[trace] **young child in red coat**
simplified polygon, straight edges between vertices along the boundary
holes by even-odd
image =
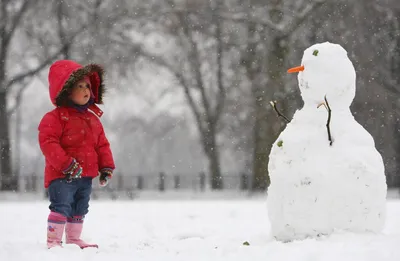
[[[44,187],[48,189],[50,202],[47,231],[47,244],[48,248],[61,245],[65,228],[66,244],[75,244],[82,248],[89,247],[97,247],[97,244],[89,244],[80,239],[84,218],[88,211],[90,196],[92,188],[92,179],[100,174],[99,181],[101,186],[107,185],[115,167],[112,153],[102,125],[99,119],[103,113],[95,104],[101,104],[104,91],[103,75],[104,71],[99,65],[93,64],[83,66],[71,60],[60,60],[51,65],[48,78],[49,82],[49,90],[51,101],[56,108],[45,114],[39,125],[39,144],[45,159],[45,178]]]

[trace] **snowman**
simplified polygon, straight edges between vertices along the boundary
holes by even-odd
[[[288,73],[298,73],[298,81],[304,106],[296,112],[291,120],[272,146],[270,155],[268,168],[271,180],[271,184],[268,190],[267,204],[272,236],[281,241],[289,241],[328,235],[337,230],[361,233],[366,232],[379,233],[384,226],[387,188],[382,157],[376,149],[373,138],[354,118],[350,110],[350,106],[355,96],[356,84],[355,70],[344,49],[339,45],[327,42],[313,45],[304,51],[301,66],[289,69]]]

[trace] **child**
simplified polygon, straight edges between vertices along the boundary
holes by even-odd
[[[49,73],[49,90],[51,101],[57,108],[45,114],[39,125],[39,144],[45,159],[45,177],[44,186],[48,189],[50,201],[47,232],[47,248],[61,246],[63,233],[65,228],[67,244],[75,244],[82,248],[89,247],[97,247],[97,244],[89,244],[80,239],[84,218],[88,211],[90,197],[92,186],[92,179],[99,175],[100,186],[106,186],[113,173],[115,166],[110,146],[99,118],[103,113],[95,104],[101,104],[104,90],[103,75],[103,70],[99,65],[91,64],[84,67],[71,60],[60,60],[51,65]]]

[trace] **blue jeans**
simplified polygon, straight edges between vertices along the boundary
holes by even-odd
[[[63,215],[68,218],[71,218],[75,216],[85,216],[88,212],[90,196],[92,189],[92,178],[84,177],[86,178],[74,179],[69,183],[64,179],[57,179],[51,182],[48,189],[50,204],[49,208],[51,211],[59,213]]]

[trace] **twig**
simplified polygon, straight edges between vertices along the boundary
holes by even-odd
[[[325,103],[324,102],[320,103],[317,107],[318,108],[323,105],[327,110],[328,110],[328,109]]]
[[[278,116],[284,118],[288,124],[290,122],[291,121],[278,110],[276,105],[276,101],[270,101],[270,103],[273,108],[276,112]]]
[[[332,140],[330,128],[331,114],[331,109],[327,100],[326,95],[324,98],[325,102],[328,112],[328,118],[326,126],[327,128],[328,134],[328,138],[330,142],[330,146],[332,146],[333,141]]]

